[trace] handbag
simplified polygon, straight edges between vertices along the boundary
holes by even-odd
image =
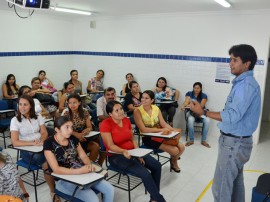
[[[179,144],[179,138],[171,138],[169,139],[164,139],[162,143],[169,145],[176,146]]]
[[[56,103],[55,102],[52,96],[48,94],[36,93],[35,96],[41,103],[52,104]]]

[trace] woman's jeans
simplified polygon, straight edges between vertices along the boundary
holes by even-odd
[[[164,202],[165,200],[161,194],[159,192],[160,188],[161,170],[161,164],[155,159],[149,155],[143,158],[145,162],[145,166],[144,164],[143,166],[137,158],[126,159],[123,155],[115,155],[110,157],[109,158],[109,162],[111,166],[115,168],[133,175],[141,179],[146,189],[150,194],[151,200],[153,200],[159,202]]]
[[[253,143],[252,136],[248,138],[241,138],[229,137],[222,134],[219,138],[219,145],[218,156],[212,189],[213,194],[215,202],[245,202],[245,194],[243,173],[243,169],[244,165],[249,159],[252,151]]]
[[[74,197],[75,197],[85,202],[99,202],[99,199],[96,193],[92,189],[102,193],[103,195],[103,202],[113,202],[114,196],[114,187],[108,182],[104,180],[101,180],[94,184],[89,186],[86,186],[82,189],[77,189],[76,193]],[[68,195],[72,195],[77,185],[61,180],[57,181],[56,182],[56,187],[59,191],[64,193]]]
[[[186,113],[187,119],[188,125],[187,123],[189,135],[190,141],[194,141],[194,123],[197,122],[202,122],[203,124],[202,137],[201,141],[206,141],[206,137],[209,129],[210,123],[210,119],[208,117],[202,118],[199,120],[190,114],[190,111]]]
[[[163,117],[165,121],[171,123],[169,122],[173,122],[173,119],[176,112],[176,108],[171,104],[161,104],[160,107],[159,107],[162,113]]]

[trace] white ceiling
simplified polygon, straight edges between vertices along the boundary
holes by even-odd
[[[51,5],[58,4],[58,6],[72,8],[82,10],[88,10],[94,12],[96,16],[119,16],[128,15],[151,14],[166,13],[189,12],[229,11],[246,10],[251,10],[270,9],[270,0],[228,0],[233,6],[229,8],[225,8],[216,3],[214,0],[51,0]],[[10,10],[7,4],[6,0],[0,0],[0,10]],[[51,16],[56,11],[47,11],[46,13],[50,13]],[[70,14],[63,14],[66,15],[72,15],[74,18],[78,15]],[[35,11],[43,13],[42,11]]]

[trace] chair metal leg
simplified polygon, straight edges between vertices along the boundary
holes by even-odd
[[[37,189],[36,182],[35,178],[36,180],[35,171],[32,171],[33,175],[33,177],[34,181],[33,179],[34,183],[35,195],[36,202],[38,202],[37,193]]]
[[[6,138],[4,133],[3,132],[4,145],[5,150],[6,148]]]
[[[120,183],[121,173],[119,173],[118,184]]]
[[[131,195],[130,190],[131,192],[130,187],[130,179],[128,175],[127,174],[128,186],[128,192],[129,202],[131,201]]]

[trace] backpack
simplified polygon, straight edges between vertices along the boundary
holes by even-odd
[[[252,202],[270,202],[270,173],[266,173],[261,175],[260,175],[257,181],[256,187],[253,188],[252,193]]]

